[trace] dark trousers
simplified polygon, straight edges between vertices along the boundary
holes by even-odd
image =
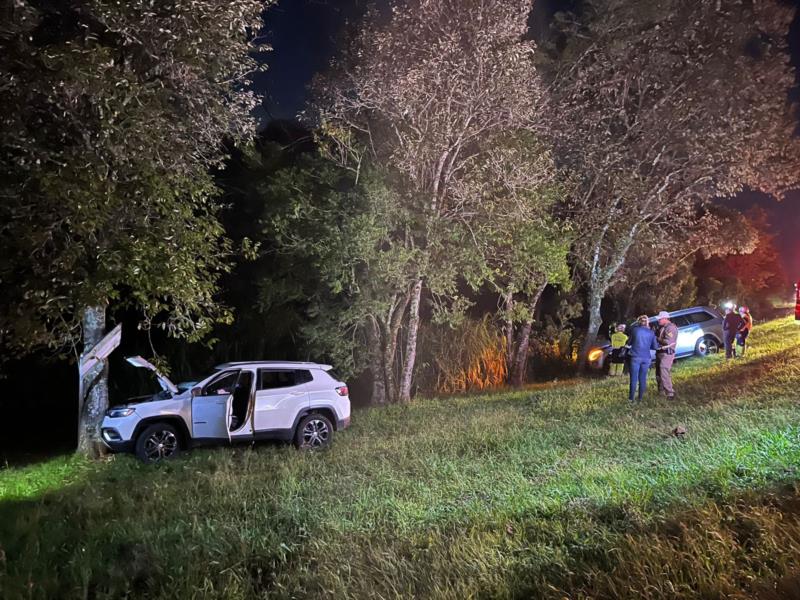
[[[740,347],[742,356],[744,354],[746,343],[747,338],[749,334],[749,330],[745,329],[738,333],[737,338],[737,343]]]
[[[638,382],[638,401],[641,401],[646,390],[647,374],[652,360],[648,357],[647,359],[638,359],[632,358],[630,362],[630,372],[629,401],[633,402],[636,396]]]
[[[736,350],[735,346],[736,338],[736,333],[725,331],[724,334],[724,338],[725,354],[727,359],[734,358],[736,357]]]

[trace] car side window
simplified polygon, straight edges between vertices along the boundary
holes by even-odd
[[[700,311],[687,315],[692,323],[701,323],[709,321],[713,319],[713,316],[708,313],[704,311]]]
[[[295,370],[295,382],[297,386],[304,383],[308,383],[313,381],[313,376],[309,370]]]
[[[235,388],[239,375],[239,371],[229,371],[222,374],[207,385],[203,391],[203,396],[215,396],[219,395],[232,394]]]
[[[672,318],[671,317],[672,322],[679,328],[685,327],[691,324],[689,320],[688,320],[686,316],[677,316]]]
[[[298,385],[297,377],[296,375],[297,371],[293,370],[259,370],[259,390],[265,390],[289,387]]]

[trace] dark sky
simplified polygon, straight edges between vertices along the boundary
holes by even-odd
[[[293,119],[302,109],[307,97],[307,87],[315,73],[325,68],[336,51],[336,39],[341,29],[348,21],[357,20],[363,13],[364,0],[279,0],[278,4],[268,10],[265,17],[264,40],[272,45],[274,51],[267,56],[269,68],[267,72],[258,76],[254,84],[266,97],[263,108],[257,112],[262,124],[271,119]],[[790,280],[800,280],[800,191],[796,191],[780,202],[769,196],[752,192],[743,193],[735,198],[724,201],[743,211],[752,206],[761,206],[766,210],[777,237],[777,242]],[[793,62],[800,72],[800,15],[793,24],[789,37]],[[543,0],[549,5],[572,0]],[[800,0],[793,1],[800,6]],[[795,95],[800,96],[796,89]]]
[[[258,115],[262,123],[270,119],[292,119],[303,108],[307,95],[307,88],[314,74],[326,67],[336,51],[336,38],[347,21],[359,18],[362,13],[363,0],[280,0],[265,14],[265,27],[261,34],[264,41],[272,46],[274,51],[267,55],[268,69],[266,73],[259,74],[254,82],[256,88],[265,94],[266,100]]]

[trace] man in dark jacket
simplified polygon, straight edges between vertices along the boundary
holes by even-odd
[[[647,373],[652,362],[651,350],[657,350],[658,346],[655,334],[649,327],[649,319],[645,314],[637,318],[637,325],[632,328],[629,344],[630,348],[630,370],[629,403],[640,402],[646,390]],[[637,382],[638,384],[638,401],[637,398]]]
[[[727,306],[725,312],[725,316],[723,320],[723,334],[726,359],[736,358],[736,337],[739,331],[743,327],[744,322],[740,316],[735,312],[731,306]]]

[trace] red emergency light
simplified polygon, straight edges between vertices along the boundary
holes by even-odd
[[[796,320],[800,321],[800,280],[795,285],[796,294],[795,315]]]

